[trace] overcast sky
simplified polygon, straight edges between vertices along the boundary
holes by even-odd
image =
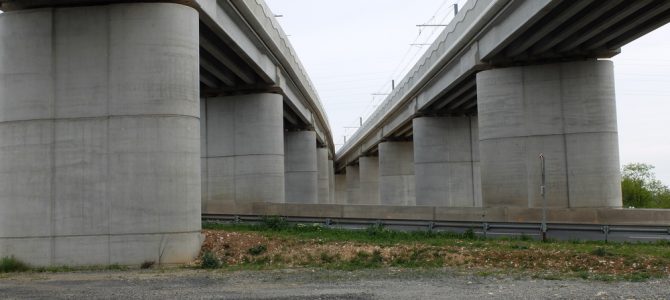
[[[336,1],[316,0],[266,0],[273,12],[284,16],[278,19],[289,38],[316,87],[329,119],[336,144],[341,144],[344,135],[351,136],[357,126],[359,116],[367,117],[384,97],[371,95],[389,93],[391,78],[399,82],[427,46],[410,46],[411,43],[430,43],[439,33],[440,27],[423,27],[422,32],[416,24],[441,24],[453,18],[452,6],[455,0],[340,0]],[[657,175],[666,185],[670,185],[670,95],[670,59],[667,54],[670,50],[670,26],[666,25],[624,47],[621,54],[614,58],[615,70],[621,163],[642,162],[653,164]]]

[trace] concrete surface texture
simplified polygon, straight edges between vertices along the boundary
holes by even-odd
[[[317,203],[328,204],[330,201],[329,196],[330,186],[329,171],[328,148],[317,148],[317,159],[318,181],[318,199]]]
[[[477,117],[423,117],[413,119],[414,153],[414,163],[416,183],[416,204],[430,206],[467,207],[476,207],[481,206],[481,189],[479,173],[479,146]]]
[[[200,250],[200,212],[199,115],[198,14],[193,8],[175,4],[120,4],[104,6],[31,10],[3,13],[0,21],[0,257],[12,255],[33,265],[134,264],[149,261],[173,263],[190,261]]]
[[[316,136],[315,131],[288,131],[284,133],[285,145],[285,199],[286,203],[318,203],[319,193],[317,159]]]
[[[283,123],[283,102],[281,94],[249,94],[245,95],[203,99],[202,104],[205,112],[201,118],[201,127],[203,142],[203,198],[204,206],[238,203],[267,202],[284,202],[284,146]]]
[[[335,181],[334,164],[333,160],[329,159],[328,160],[328,180],[329,188],[328,199],[327,203],[330,204],[335,204]]]
[[[346,204],[361,204],[360,179],[359,165],[351,165],[346,167],[346,172],[345,176],[346,180]]]
[[[612,61],[585,61],[488,70],[477,73],[477,83],[483,206],[541,207],[540,183],[541,177],[539,154],[543,153],[546,159],[547,201],[549,207],[621,207],[621,197],[613,68]]]
[[[334,177],[334,200],[333,204],[347,204],[347,183],[346,174],[334,174],[333,179]]]
[[[415,199],[415,183],[413,155],[413,142],[384,142],[379,144],[379,179],[380,201],[382,205],[405,205],[412,206],[416,204]]]
[[[380,204],[379,187],[379,161],[378,157],[370,156],[360,157],[359,160],[360,187],[361,199],[360,204]]]

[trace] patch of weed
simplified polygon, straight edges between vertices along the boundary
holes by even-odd
[[[213,269],[220,268],[222,265],[221,261],[218,259],[214,253],[210,251],[207,251],[203,254],[202,258],[201,267],[205,269]]]
[[[17,259],[13,256],[9,256],[11,257],[4,257],[0,259],[0,273],[19,272],[24,272],[30,270],[30,267],[25,263]]]
[[[257,256],[266,252],[267,250],[267,246],[263,244],[259,244],[248,249],[247,251],[250,255]]]

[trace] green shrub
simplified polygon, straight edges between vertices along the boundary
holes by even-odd
[[[208,251],[203,254],[202,258],[201,267],[205,269],[215,269],[221,267],[222,265],[221,261],[219,260],[213,252],[209,251]]]
[[[283,217],[277,216],[264,216],[261,221],[261,226],[272,230],[280,230],[288,228],[289,226],[288,222]]]
[[[8,257],[4,257],[0,259],[0,273],[17,272],[22,272],[27,271],[31,268],[28,265],[12,256]]]
[[[257,256],[265,252],[266,252],[267,248],[268,247],[262,244],[260,244],[249,248],[247,252],[251,255]]]

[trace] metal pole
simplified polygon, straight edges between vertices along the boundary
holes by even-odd
[[[546,241],[546,233],[547,229],[546,216],[546,210],[547,206],[546,199],[546,192],[545,159],[544,154],[540,153],[539,157],[541,162],[541,181],[540,190],[542,198],[543,203],[542,212],[541,230],[542,236],[542,241]]]

